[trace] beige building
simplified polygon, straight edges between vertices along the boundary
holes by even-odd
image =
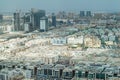
[[[100,39],[94,36],[85,36],[84,43],[85,47],[89,47],[96,48],[101,47],[101,41],[99,40]]]
[[[52,54],[47,54],[41,57],[41,61],[46,64],[52,64],[58,61],[58,55]]]
[[[108,45],[113,45],[114,44],[113,41],[106,41],[105,44]]]

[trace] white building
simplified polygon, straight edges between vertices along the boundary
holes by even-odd
[[[79,36],[81,37],[70,37],[67,39],[67,43],[70,44],[83,44],[83,38],[84,40],[83,36]]]
[[[0,33],[3,32],[9,32],[13,31],[13,25],[2,25],[4,26],[0,26]]]
[[[46,17],[44,17],[40,19],[40,31],[42,31],[43,32],[48,30],[48,18]]]
[[[29,28],[29,24],[25,23],[27,24],[24,24],[24,31],[27,31],[25,32],[30,31]]]
[[[54,45],[65,45],[67,43],[67,39],[66,38],[58,37],[60,38],[55,38],[51,39],[51,44]]]

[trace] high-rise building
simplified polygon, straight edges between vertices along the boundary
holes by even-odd
[[[56,27],[56,17],[54,13],[52,15],[52,26]]]
[[[14,12],[14,31],[21,31],[22,29],[22,27],[20,25],[20,13],[16,12],[15,14]]]
[[[40,20],[40,28],[39,28],[41,32],[47,31],[48,29],[48,18],[46,17],[42,17]]]
[[[45,10],[40,10],[32,9],[31,12],[31,22],[34,30],[35,30],[39,29],[40,23],[40,18],[44,17],[45,15]]]
[[[31,13],[25,13],[24,18],[24,31],[26,32],[33,31],[33,28],[31,24]]]
[[[24,18],[24,22],[26,23],[30,23],[31,21],[31,14],[29,13],[25,13]]]
[[[4,15],[0,14],[0,22],[4,21],[3,20],[3,16]]]
[[[91,17],[92,16],[91,11],[86,11],[86,17]]]
[[[80,11],[80,17],[85,17],[85,11]]]

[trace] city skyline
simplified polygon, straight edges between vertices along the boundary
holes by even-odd
[[[28,0],[1,0],[0,5],[0,12],[13,12],[17,10],[19,10],[26,11],[31,9],[32,8],[44,9],[45,10],[49,12],[67,11],[78,11],[76,12],[83,10],[98,11],[103,12],[101,11],[106,12],[112,12],[116,11],[119,12],[120,10],[120,5],[119,7],[120,0],[98,0],[100,1],[96,0],[79,0],[73,1],[67,0],[63,1],[65,0],[53,0],[49,1],[45,0],[33,0],[35,1],[31,0],[32,1]]]

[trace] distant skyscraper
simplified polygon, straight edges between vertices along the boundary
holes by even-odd
[[[52,26],[56,27],[56,17],[54,13],[52,15]]]
[[[21,31],[22,29],[20,25],[20,13],[16,12],[15,14],[14,12],[14,31]]]
[[[80,17],[85,17],[85,11],[80,11]]]
[[[24,31],[26,32],[33,31],[33,28],[31,24],[31,13],[25,13],[24,18]]]
[[[86,11],[86,17],[91,17],[92,16],[91,11]]]
[[[48,30],[48,18],[46,17],[42,17],[40,20],[40,31],[43,32]]]
[[[4,15],[0,14],[0,22],[4,21],[3,20],[3,16]]]
[[[26,13],[24,16],[24,22],[26,23],[30,23],[31,21],[31,14],[30,13]]]
[[[45,16],[45,10],[40,10],[32,9],[31,14],[32,12],[31,18],[33,29],[35,30],[39,29],[40,23],[40,18],[41,18]]]

